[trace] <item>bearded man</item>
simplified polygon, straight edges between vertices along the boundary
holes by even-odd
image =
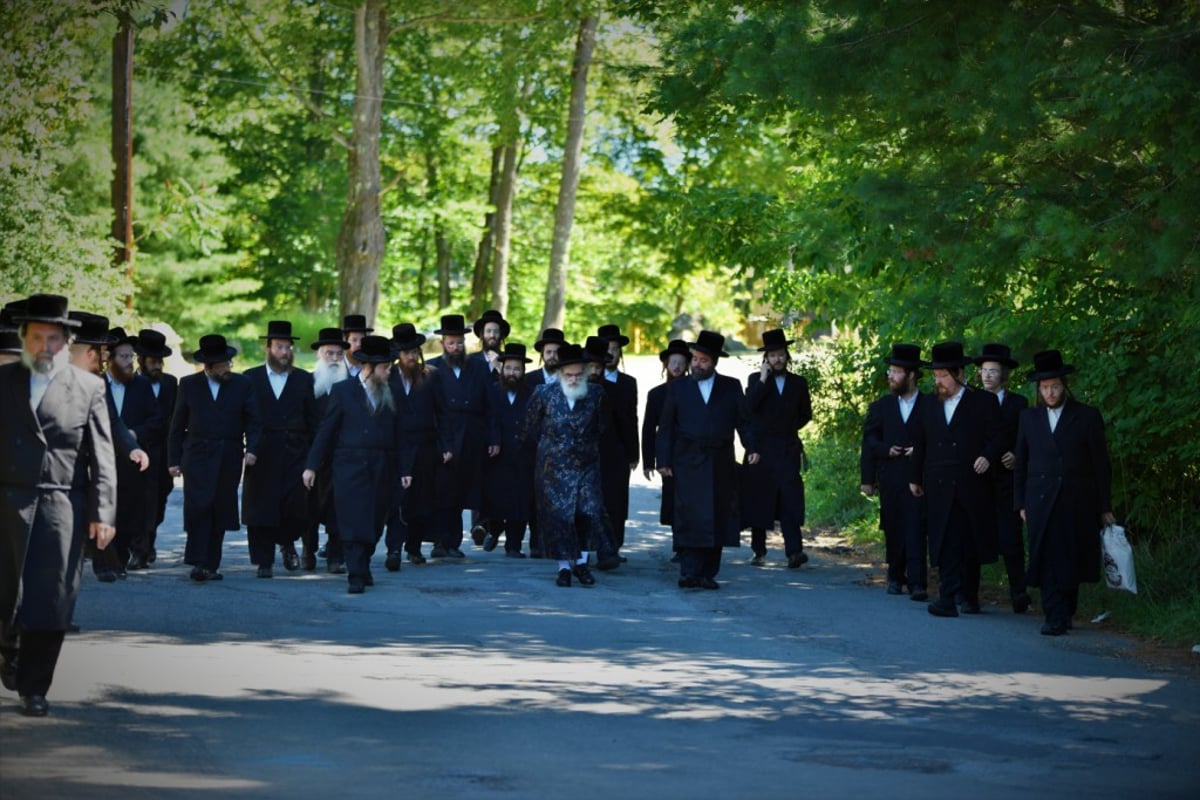
[[[319,548],[319,526],[325,525],[327,541],[322,553],[326,559],[327,571],[333,574],[344,574],[346,570],[343,550],[337,531],[337,522],[331,469],[327,464],[318,469],[314,487],[309,494],[309,524],[304,535],[303,551],[301,555],[301,565],[304,570],[314,570]],[[348,346],[341,328],[326,328],[320,330],[317,340],[309,344],[318,357],[313,372],[313,387],[318,423],[326,415],[333,386],[349,377],[345,354]]]
[[[557,379],[558,359],[559,348],[566,343],[565,336],[562,330],[555,328],[545,328],[533,348],[539,353],[542,363],[541,368],[525,374],[525,380],[532,386],[554,383]]]
[[[145,531],[142,541],[133,549],[148,565],[156,561],[156,540],[157,530],[164,520],[168,497],[174,486],[174,481],[168,470],[167,445],[167,434],[178,391],[178,378],[164,371],[164,360],[172,354],[163,334],[153,329],[142,329],[139,333],[133,348],[137,356],[138,371],[150,384],[162,422],[163,436],[147,450],[151,462],[147,480],[148,506]]]
[[[397,356],[397,362],[390,377],[390,383],[397,407],[399,451],[400,496],[388,521],[386,537],[387,555],[385,566],[390,571],[399,571],[403,552],[410,563],[418,565],[427,562],[421,552],[423,541],[433,541],[434,508],[428,497],[433,490],[440,455],[437,444],[436,418],[429,386],[430,370],[424,365],[421,349],[427,338],[410,323],[402,323],[393,327],[392,347]]]
[[[668,347],[659,353],[664,381],[650,390],[647,395],[641,433],[642,461],[645,479],[650,480],[656,473],[656,461],[655,448],[660,419],[667,389],[670,383],[686,376],[690,360],[690,351],[685,340],[678,339],[669,341]],[[674,479],[663,475],[660,505],[660,524],[670,526],[673,518],[674,490]]]
[[[497,357],[500,365],[500,381],[492,386],[492,403],[500,423],[501,437],[500,455],[487,461],[484,474],[484,513],[492,528],[482,543],[483,550],[490,552],[497,546],[500,534],[504,532],[506,557],[523,558],[522,543],[526,526],[532,515],[533,495],[534,448],[521,439],[522,424],[533,389],[524,381],[525,364],[530,362],[524,344],[509,342]]]

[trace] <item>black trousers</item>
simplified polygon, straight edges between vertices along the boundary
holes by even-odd
[[[1010,592],[1013,596],[1026,592],[1027,586],[1024,561],[1025,557],[1023,535],[1023,525],[1018,512],[1001,509],[999,512],[997,528],[999,549],[1004,563],[1010,587]]]
[[[942,605],[954,604],[958,595],[968,602],[978,604],[981,570],[969,514],[956,499],[951,511],[940,554],[938,558],[939,580],[939,600]]]
[[[527,520],[499,519],[489,519],[491,525],[490,530],[491,534],[498,539],[501,532],[505,534],[505,551],[521,552]]]
[[[438,509],[431,513],[435,544],[444,548],[459,548],[463,541],[462,518],[462,509]]]
[[[888,581],[907,585],[911,591],[916,588],[924,589],[928,584],[927,534],[921,499],[913,497],[905,497],[901,514],[892,515],[900,522],[884,529]]]
[[[286,546],[294,545],[295,537],[285,531],[282,527],[270,526],[247,526],[248,551],[251,563],[260,566],[273,566],[275,559],[275,553],[276,545]]]
[[[701,548],[691,547],[679,547],[680,561],[680,575],[684,578],[697,577],[715,578],[720,570],[722,554],[722,546]]]
[[[1053,625],[1064,625],[1070,622],[1077,609],[1079,581],[1074,563],[1075,555],[1071,540],[1074,531],[1051,528],[1046,531],[1043,539],[1040,578],[1041,599],[1046,621]]]
[[[343,542],[348,579],[365,579],[370,572],[370,561],[376,549],[376,543],[356,542]]]
[[[16,686],[19,696],[46,695],[51,685],[66,631],[56,630],[17,630],[3,623],[0,627],[0,652],[7,665],[16,664]]]

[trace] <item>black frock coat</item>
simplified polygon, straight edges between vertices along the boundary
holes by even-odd
[[[738,466],[736,462],[733,437],[736,429],[746,452],[754,452],[754,442],[740,382],[731,377],[716,374],[709,402],[705,404],[695,378],[679,379],[668,384],[657,438],[656,457],[657,468],[672,468],[675,480],[673,539],[675,548],[737,547],[740,543],[740,511],[738,499]]]
[[[147,471],[147,490],[155,506],[152,513],[148,511],[148,527],[153,528],[162,523],[165,513],[166,500],[174,486],[174,480],[169,471],[167,442],[171,419],[178,393],[178,379],[173,375],[162,373],[158,382],[158,394],[155,400],[159,412],[162,425],[162,433],[158,440],[145,449],[150,459],[150,465]],[[155,382],[150,382],[152,396]]]
[[[117,477],[104,382],[98,377],[72,366],[64,367],[51,381],[35,414],[30,405],[30,371],[18,362],[0,366],[0,623],[32,630],[67,630],[79,592],[88,523],[95,521],[112,525],[116,519]]]
[[[529,402],[534,390],[523,382],[511,403],[506,389],[498,382],[492,386],[492,404],[499,421],[502,439],[500,453],[497,457],[488,459],[485,469],[483,510],[487,519],[494,521],[505,520],[528,521],[533,515],[534,489],[533,480],[536,443],[522,440],[522,428]]]
[[[246,467],[242,495],[242,516],[246,526],[281,527],[297,535],[310,524],[308,497],[301,476],[319,421],[312,374],[302,369],[292,368],[280,396],[276,398],[271,387],[265,364],[247,370],[244,374],[250,382],[257,414],[262,423],[255,465]]]
[[[452,461],[438,466],[435,501],[441,509],[476,509],[481,507],[483,471],[489,445],[499,445],[500,433],[491,404],[492,373],[484,362],[478,359],[467,358],[458,377],[449,366],[444,364],[433,372],[429,379],[437,425],[439,451],[452,453]]]
[[[157,509],[148,507],[146,500],[148,486],[156,484],[151,470],[161,469],[163,465],[154,463],[155,454],[165,461],[163,453],[166,431],[160,408],[149,381],[141,375],[135,375],[126,385],[121,410],[117,411],[111,385],[106,377],[106,400],[111,416],[119,420],[128,431],[137,447],[145,451],[150,459],[150,465],[143,473],[136,463],[130,460],[127,452],[117,459],[118,499],[116,528],[126,537],[142,535],[150,517],[157,514]]]
[[[175,409],[172,416],[168,444],[169,464],[181,467],[184,484],[184,530],[206,530],[213,516],[224,530],[236,530],[240,527],[237,491],[241,478],[244,451],[257,454],[261,427],[249,379],[244,375],[233,373],[219,389],[217,400],[213,400],[205,373],[201,371],[181,378]]]
[[[1005,546],[1014,547],[1021,537],[1021,519],[1013,508],[1014,500],[1014,471],[997,463],[994,469],[988,471],[992,475],[997,515],[998,541],[1001,551],[1005,551]],[[1021,413],[1028,407],[1028,400],[1023,396],[1006,389],[1000,406],[1002,419],[1000,453],[1011,452],[1015,454],[1016,440]]]
[[[342,541],[369,544],[377,541],[398,497],[397,455],[398,451],[398,428],[396,412],[383,406],[373,412],[361,381],[357,378],[338,382],[332,387],[329,404],[306,460],[305,468],[319,472],[324,463],[331,463],[338,533]]]
[[[1025,509],[1030,548],[1027,580],[1031,586],[1040,586],[1046,551],[1069,552],[1069,563],[1057,566],[1075,571],[1076,582],[1096,582],[1100,576],[1100,546],[1101,514],[1112,510],[1111,491],[1111,467],[1107,449],[1103,419],[1095,407],[1067,399],[1055,430],[1051,433],[1046,408],[1028,408],[1021,413],[1015,453],[1014,486],[1014,510]],[[1062,547],[1050,547],[1046,542],[1057,537]]]
[[[647,394],[641,431],[642,460],[643,470],[656,470],[656,440],[668,383],[664,382],[652,388]],[[660,505],[660,524],[670,526],[673,519],[674,493],[674,477],[662,476],[662,489]]]
[[[438,467],[442,459],[437,440],[437,420],[429,378],[431,372],[406,394],[397,370],[392,370],[390,381],[397,406],[398,428],[398,477],[411,477],[412,481],[407,489],[400,488],[401,508],[405,520],[411,521],[429,514],[436,508],[432,498]]]
[[[804,450],[799,431],[812,420],[811,398],[806,378],[791,372],[785,373],[782,395],[777,388],[774,376],[770,376],[765,384],[761,381],[759,372],[754,372],[747,379],[746,402],[760,459],[757,465],[744,465],[742,471],[742,523],[746,527],[771,529],[782,517],[784,508],[790,509],[791,517],[803,524],[805,517],[804,485],[801,474]]]
[[[600,450],[602,483],[607,513],[611,524],[620,525],[628,518],[630,471],[630,465],[639,462],[637,412],[638,395],[636,379],[626,373],[618,372],[616,383],[601,377],[600,382],[605,391],[607,412],[606,433],[601,442]]]
[[[913,496],[909,487],[912,477],[911,456],[890,457],[889,452],[892,446],[910,447],[914,445],[919,423],[927,405],[936,404],[937,400],[931,395],[918,392],[907,422],[902,418],[898,397],[886,394],[870,404],[865,420],[860,455],[860,483],[875,485],[880,503],[880,530],[901,531],[913,514],[920,518],[924,513],[924,499]]]
[[[940,563],[941,550],[947,536],[955,533],[951,528],[951,514],[956,503],[966,510],[979,564],[993,563],[997,557],[997,532],[991,471],[999,468],[1001,419],[997,398],[989,392],[968,388],[964,391],[950,424],[946,424],[942,402],[934,396],[922,404],[921,413],[913,413],[918,419],[909,481],[923,486],[925,492],[931,562]],[[982,455],[991,463],[988,471],[982,475],[975,473],[973,463]]]

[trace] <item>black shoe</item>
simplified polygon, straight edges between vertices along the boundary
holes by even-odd
[[[589,587],[594,585],[597,582],[586,564],[576,564],[571,571],[581,586]]]
[[[6,660],[2,667],[0,665],[0,684],[6,689],[10,691],[16,691],[16,677],[17,673],[16,666]]]
[[[766,553],[755,553],[750,560],[750,564],[754,566],[764,566],[766,563]],[[676,557],[673,561],[677,560],[677,555]]]
[[[928,592],[924,586],[909,587],[911,588],[910,600],[921,602],[928,600]]]
[[[436,559],[440,559],[449,557],[449,551],[447,548],[440,546],[435,546],[431,549],[430,558]]]
[[[1023,614],[1031,607],[1031,599],[1028,594],[1023,591],[1013,596],[1012,601],[1012,609],[1015,614]]]
[[[390,572],[396,572],[400,570],[402,558],[401,557],[401,553],[397,551],[392,551],[387,554],[385,561],[385,568]]]
[[[700,588],[707,590],[717,590],[721,588],[720,584],[714,579],[710,577],[700,577]]]
[[[362,594],[365,590],[365,582],[360,578],[350,578],[348,583],[347,594]]]
[[[96,577],[99,582],[106,583],[114,583],[117,579],[117,573],[111,570],[104,570],[96,573]]]
[[[301,569],[305,571],[314,571],[316,567],[316,557],[309,550],[305,549],[300,558]]]
[[[369,587],[373,587],[375,584],[372,573],[368,571],[363,578],[363,582],[365,586]]]
[[[483,525],[475,524],[471,530],[471,536],[474,544],[478,547],[483,546],[486,538],[489,535],[487,530]]]
[[[611,553],[601,556],[597,554],[597,561],[596,568],[601,571],[610,571],[619,567],[622,562],[620,556],[615,553]]]
[[[208,570],[206,580],[209,581],[219,581],[223,580],[223,574],[216,570]]]
[[[497,537],[489,533],[484,538],[482,545],[482,549],[487,552],[495,550],[497,543]]]
[[[127,570],[134,571],[144,570],[148,568],[148,562],[146,558],[138,555],[132,555],[127,565]]]
[[[300,566],[300,559],[293,546],[285,546],[281,548],[283,564],[286,570],[290,572],[298,570]]]
[[[411,552],[407,554],[407,559],[410,564],[419,565],[425,564],[428,560],[419,552]]]
[[[696,588],[701,588],[701,578],[694,576],[682,577],[678,579],[678,586],[685,589]]]
[[[557,587],[570,587],[571,583],[571,571],[568,569],[560,569],[557,574],[556,583]]]
[[[459,548],[455,547],[451,547],[446,549],[448,556],[455,559],[461,559],[465,558],[465,554]]]
[[[513,558],[522,559],[526,558],[525,554],[521,550],[509,549],[505,549],[505,556],[509,558]]]
[[[327,563],[327,571],[332,574],[345,574],[347,570],[344,561],[336,560],[329,560]]]
[[[273,567],[268,565],[269,566],[259,566],[257,570],[257,577],[266,579],[273,578]]]
[[[24,716],[35,717],[43,717],[48,714],[49,708],[46,698],[42,695],[24,695],[20,697],[21,705],[21,712]]]
[[[1046,622],[1041,626],[1040,633],[1047,636],[1060,636],[1066,634],[1069,628],[1068,624],[1062,623],[1054,623]]]
[[[208,578],[207,570],[198,566],[194,566],[190,572],[190,579],[196,582],[203,582]]]
[[[81,627],[77,624],[71,622],[68,623],[67,632],[70,633],[77,633],[81,632]]]
[[[147,563],[155,563],[157,555],[156,551],[154,547],[150,547],[150,548],[146,556]]]
[[[797,569],[809,561],[807,554],[803,552],[788,555],[788,563],[787,565],[789,569]]]
[[[939,599],[928,604],[927,608],[929,614],[940,617],[959,617],[959,610],[952,604],[945,604]]]
[[[902,595],[904,592],[901,583],[897,581],[887,581],[886,593],[889,595]]]

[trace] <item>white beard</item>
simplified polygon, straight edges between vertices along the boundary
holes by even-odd
[[[51,362],[43,362],[30,355],[27,351],[22,350],[20,356],[22,364],[33,373],[44,375],[51,375],[63,370],[70,364],[70,348],[65,346],[53,358]]]
[[[588,390],[588,384],[582,381],[573,387],[569,386],[564,382],[560,381],[558,385],[561,386],[564,396],[569,400],[578,401],[586,397]]]
[[[319,399],[329,393],[333,384],[349,377],[346,365],[343,360],[331,364],[321,359],[316,364],[313,371],[314,385],[314,396]]]

